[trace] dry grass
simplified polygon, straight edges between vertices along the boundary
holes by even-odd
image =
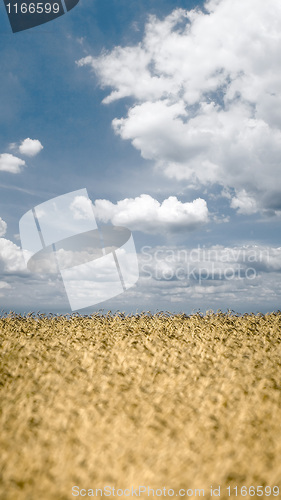
[[[59,500],[72,498],[72,486],[89,489],[102,488],[107,485],[123,488],[142,485],[158,488],[188,489],[205,488],[205,498],[210,498],[210,486],[221,485],[221,499],[228,498],[225,488],[229,486],[281,485],[281,313],[239,316],[219,313],[189,316],[168,314],[127,316],[121,314],[89,317],[74,316],[70,317],[22,316],[11,314],[0,319],[1,353],[1,481],[0,498],[6,500]]]

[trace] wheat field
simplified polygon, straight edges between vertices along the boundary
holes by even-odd
[[[121,313],[96,314],[89,316],[50,316],[30,314],[23,316],[12,313],[0,317],[1,357],[1,435],[0,500],[66,500],[91,496],[125,498],[199,498],[229,498],[276,497],[281,483],[281,313],[237,315],[231,312],[210,312],[204,315],[198,313],[191,315],[165,313],[128,315]]]

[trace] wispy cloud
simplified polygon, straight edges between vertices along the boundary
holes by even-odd
[[[6,232],[7,228],[7,225],[5,221],[0,217],[0,237],[4,236]]]

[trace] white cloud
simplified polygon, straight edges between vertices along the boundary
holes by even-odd
[[[11,241],[4,238],[0,238],[0,288],[1,304],[2,310],[10,311],[14,310],[24,312],[37,310],[70,312],[67,297],[60,277],[56,274],[50,275],[50,264],[47,270],[48,274],[43,274],[46,270],[42,268],[42,274],[32,274],[26,267],[23,256],[23,253],[20,247]]]
[[[250,215],[257,212],[257,203],[255,199],[248,195],[246,191],[243,189],[237,193],[237,197],[234,197],[231,201],[231,207],[235,209],[238,209],[238,213],[249,215]]]
[[[219,183],[226,188],[232,188],[237,192],[231,205],[243,213],[248,213],[265,209],[280,211],[281,185],[279,181],[281,149],[281,68],[280,64],[281,36],[280,28],[281,4],[274,0],[246,0],[242,3],[231,0],[211,0],[205,4],[206,11],[177,9],[162,21],[153,16],[149,18],[143,40],[137,46],[119,47],[96,58],[88,56],[77,63],[81,66],[88,65],[95,71],[102,86],[114,89],[104,100],[105,104],[124,97],[131,97],[133,101],[126,117],[113,120],[114,131],[122,138],[130,141],[145,159],[152,160],[168,177],[203,185]]]
[[[32,157],[37,155],[43,148],[42,144],[39,140],[35,139],[26,138],[26,139],[22,141],[19,147],[19,152],[24,155]]]
[[[154,233],[170,231],[172,232],[185,229],[190,230],[208,222],[208,208],[205,200],[198,198],[192,202],[182,203],[176,197],[172,196],[160,203],[149,195],[144,194],[135,198],[129,198],[119,201],[115,204],[107,200],[95,200],[94,209],[97,218],[104,222],[110,221],[115,225],[125,226],[133,230],[142,231],[146,233]]]
[[[11,287],[8,282],[3,281],[1,282],[0,280],[0,298],[5,297],[6,292],[7,294],[7,289],[11,289]]]
[[[0,237],[4,236],[6,232],[7,228],[7,225],[5,221],[0,217]]]
[[[0,289],[9,288],[10,288],[10,285],[8,283],[4,282],[0,282]]]
[[[25,166],[25,161],[19,158],[7,153],[3,153],[5,154],[0,154],[0,171],[4,171],[15,174],[19,173],[23,170],[22,169],[21,167]]]
[[[73,214],[73,216],[75,220],[92,220],[93,218],[93,212],[92,203],[90,199],[85,196],[76,196],[74,200],[71,204],[70,208]]]
[[[22,272],[26,269],[21,248],[9,240],[4,238],[0,238],[0,271],[7,273]]]

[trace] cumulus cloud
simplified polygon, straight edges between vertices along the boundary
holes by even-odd
[[[71,204],[70,208],[73,214],[74,219],[77,220],[92,220],[93,218],[93,212],[92,203],[90,199],[85,196],[76,196]]]
[[[4,154],[0,154],[0,171],[5,171],[10,173],[17,174],[21,172],[22,171],[22,167],[25,166],[25,161],[11,154],[5,153]]]
[[[20,272],[24,271],[26,268],[21,248],[9,240],[4,238],[0,238],[0,270],[5,273],[9,273]]]
[[[280,64],[281,36],[280,28],[281,4],[273,0],[246,0],[242,3],[229,0],[211,0],[205,3],[205,11],[177,9],[164,19],[150,16],[143,39],[137,46],[117,47],[110,53],[104,53],[99,57],[88,56],[77,62],[81,66],[90,66],[98,76],[101,86],[112,88],[112,92],[104,100],[105,104],[127,96],[133,100],[126,116],[113,120],[114,131],[123,139],[129,140],[145,159],[153,160],[166,176],[188,183],[201,185],[219,184],[227,188],[233,188],[235,193],[231,206],[243,213],[253,213],[265,209],[280,212],[281,185],[279,179],[281,148],[281,68]]]
[[[19,152],[24,155],[31,157],[35,156],[44,148],[39,140],[35,139],[25,138],[21,143],[19,147]]]
[[[6,232],[7,226],[6,222],[0,217],[0,237],[4,236]]]
[[[208,222],[208,208],[205,200],[198,198],[192,202],[182,203],[176,197],[172,196],[160,203],[149,195],[144,194],[135,198],[129,198],[119,201],[115,204],[107,200],[96,200],[94,206],[95,213],[98,219],[105,223],[110,221],[115,225],[125,226],[133,230],[141,231],[147,233],[156,233],[165,231],[192,230],[199,226]]]
[[[235,209],[238,209],[238,213],[249,215],[253,214],[253,213],[257,212],[257,204],[256,199],[252,197],[243,189],[237,193],[237,196],[232,199],[231,202],[231,207]]]

